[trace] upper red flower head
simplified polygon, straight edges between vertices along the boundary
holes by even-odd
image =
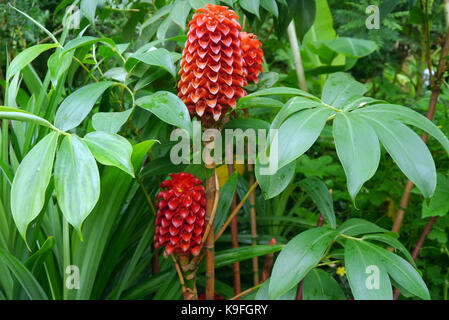
[[[235,12],[223,6],[208,4],[207,9],[203,8],[198,9],[189,25],[187,39],[183,53],[180,72],[181,78],[178,84],[178,95],[184,102],[189,110],[191,116],[197,116],[207,125],[219,120],[225,114],[228,109],[236,107],[236,98],[247,95],[242,86],[247,85],[244,75],[244,62],[242,55],[240,36],[241,25],[237,22],[238,17]]]
[[[192,253],[194,256],[199,254],[199,247],[203,235],[205,231],[205,208],[206,204],[205,195],[205,190],[200,179],[189,173],[182,172],[177,174],[170,174],[171,180],[166,180],[161,183],[161,188],[167,189],[159,192],[157,196],[158,200],[157,205],[158,210],[155,223],[156,227],[154,239],[156,248],[165,246],[164,256],[168,256],[172,253]]]
[[[241,43],[241,47],[243,55],[245,71],[245,77],[248,82],[252,81],[256,83],[258,82],[258,76],[260,72],[263,72],[262,66],[263,60],[263,53],[262,46],[256,35],[251,33],[241,32],[240,35]]]

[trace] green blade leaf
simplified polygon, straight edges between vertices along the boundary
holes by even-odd
[[[269,285],[271,278],[268,278],[259,289],[255,297],[255,300],[269,300]],[[296,300],[297,289],[298,288],[294,287],[293,288],[278,298],[276,299],[279,300]]]
[[[128,140],[117,134],[99,131],[88,133],[84,138],[84,140],[97,161],[104,165],[109,165],[117,167],[134,177],[134,170],[131,161],[131,157],[133,150],[132,146],[128,141]]]
[[[93,128],[97,131],[103,131],[111,133],[117,133],[120,129],[127,121],[133,109],[129,109],[122,112],[101,112],[95,113],[92,117],[92,124]]]
[[[395,120],[391,121],[380,121],[372,117],[363,114],[363,116],[373,128],[387,151],[401,170],[419,189],[425,198],[430,198],[434,193],[436,186],[436,173],[435,164],[431,154],[427,147],[420,137],[413,131],[403,124]]]
[[[275,149],[270,151],[270,161],[272,161],[274,155],[273,152],[278,152],[278,167],[281,168],[298,158],[312,146],[318,138],[328,118],[333,112],[331,109],[325,108],[315,108],[317,109],[307,110],[296,113],[284,122],[279,129],[278,134],[278,143],[277,150]]]
[[[269,289],[269,295],[270,299],[276,299],[297,285],[302,278],[320,261],[325,251],[335,237],[336,231],[322,227],[308,230],[298,235],[288,242],[277,258],[273,268]]]
[[[272,14],[276,17],[278,17],[279,13],[277,4],[275,0],[260,0],[260,5],[266,10]]]
[[[8,267],[17,279],[21,285],[23,289],[31,300],[49,300],[45,292],[42,288],[39,283],[36,279],[31,273],[24,265],[24,264],[12,255],[0,248],[0,261],[8,266]]]
[[[445,149],[449,155],[449,140],[439,128],[434,123],[424,116],[410,108],[398,105],[386,104],[376,104],[361,108],[354,112],[358,114],[366,114],[380,120],[390,120],[394,119],[413,126],[425,131],[437,140]]]
[[[387,244],[403,253],[410,263],[411,263],[416,267],[415,263],[411,255],[404,245],[395,238],[387,234],[367,234],[369,235],[364,235],[362,239],[365,240],[373,240],[382,242]]]
[[[191,8],[190,3],[186,0],[180,0],[174,4],[173,10],[170,12],[170,16],[172,20],[184,30],[185,29],[186,19],[190,12]]]
[[[226,220],[230,213],[230,209],[233,198],[236,190],[238,178],[239,173],[236,171],[229,177],[224,185],[220,190],[220,195],[216,213],[214,221],[214,230],[218,232]]]
[[[0,106],[0,118],[14,120],[25,121],[35,123],[49,128],[56,129],[50,122],[45,119],[28,112],[17,108]]]
[[[14,177],[11,190],[11,209],[14,220],[19,231],[23,238],[26,239],[26,233],[29,223],[35,219],[43,208],[45,201],[45,193],[50,180],[58,138],[57,132],[52,132],[45,137],[35,145],[22,161],[19,166]]]
[[[232,264],[232,263],[250,259],[254,257],[265,255],[271,253],[280,251],[285,245],[257,245],[255,246],[251,246],[235,248],[216,252],[215,259],[215,268],[218,268]]]
[[[321,214],[324,218],[327,223],[334,229],[336,228],[336,221],[332,197],[327,187],[322,180],[315,177],[311,177],[300,181],[298,185],[306,191],[313,201],[317,206]]]
[[[64,131],[70,130],[78,126],[90,112],[98,98],[114,83],[106,81],[104,82],[98,82],[87,85],[77,90],[64,99],[57,111],[55,117],[55,126]]]
[[[191,122],[188,110],[184,103],[175,94],[165,91],[159,91],[154,94],[142,97],[136,100],[136,104],[142,108],[151,112],[163,121],[186,130],[191,134]]]
[[[95,14],[98,2],[98,0],[82,0],[81,2],[81,6],[80,8],[82,12],[91,23],[94,24],[95,20]]]
[[[337,232],[350,236],[356,236],[361,234],[372,233],[380,233],[389,232],[389,231],[380,227],[373,223],[366,220],[355,218],[353,218],[346,221],[337,228]]]
[[[349,74],[338,72],[329,76],[324,86],[322,94],[322,101],[327,104],[332,106],[338,109],[344,109],[346,102],[350,101],[356,97],[361,96],[365,94],[367,90],[367,86],[357,81],[351,76]]]
[[[313,268],[307,275],[304,279],[303,290],[303,300],[346,300],[346,297],[343,291],[335,279],[327,272],[323,270],[318,268]]]
[[[72,135],[64,138],[58,151],[56,157],[54,174],[55,180],[55,190],[59,206],[67,221],[80,233],[83,222],[91,212],[95,206],[99,198],[100,192],[100,180],[97,165],[93,156],[85,142],[76,136]]]
[[[13,60],[9,66],[7,72],[6,76],[6,80],[8,81],[25,67],[29,64],[38,56],[45,51],[59,46],[59,44],[54,43],[52,44],[39,44],[28,48],[18,54]]]
[[[151,65],[157,66],[162,68],[169,72],[173,77],[176,77],[176,69],[173,60],[169,51],[163,48],[157,48],[159,49],[154,49],[147,52],[141,53],[134,53],[130,58],[130,59],[134,58],[146,64]]]
[[[362,119],[353,117],[350,113],[337,113],[333,123],[333,132],[337,153],[345,172],[347,179],[347,185],[349,193],[353,201],[364,183],[374,175],[378,167],[380,159],[380,147],[378,139],[374,130]]]
[[[290,116],[295,113],[305,109],[315,108],[322,105],[319,102],[302,97],[293,97],[284,105],[282,107],[277,114],[272,123],[271,126],[272,129],[278,129],[285,120]]]
[[[240,0],[239,3],[241,8],[242,8],[251,13],[257,15],[255,16],[259,17],[259,11],[260,1],[258,0]]]
[[[373,41],[361,39],[342,37],[338,38],[325,41],[324,44],[326,46],[330,49],[336,52],[352,58],[360,58],[368,55],[377,50],[377,44]]]
[[[410,293],[421,298],[425,300],[430,300],[430,295],[426,285],[414,267],[408,262],[404,259],[395,254],[392,253],[385,249],[379,247],[372,244],[366,243],[370,250],[381,256],[384,261],[384,264],[388,272],[392,278],[406,290]]]
[[[436,216],[445,216],[449,211],[449,178],[439,173],[437,175],[437,184],[434,196],[428,201],[423,201],[422,210],[422,217],[424,218]]]
[[[345,267],[347,272],[347,276],[353,295],[356,300],[392,300],[393,296],[392,287],[386,268],[382,262],[382,259],[371,250],[364,242],[350,240],[345,243],[344,257],[345,261]]]
[[[257,158],[255,168],[255,172],[256,178],[259,184],[265,199],[270,199],[280,194],[290,183],[295,174],[296,162],[292,162],[283,167],[279,169],[273,174],[270,175],[262,172],[261,169],[268,170],[268,166],[261,163],[259,158]]]
[[[301,96],[310,98],[316,101],[320,101],[318,98],[307,92],[299,89],[286,87],[273,87],[275,88],[271,88],[260,90],[246,96],[242,97],[238,100],[238,105],[239,105],[245,101],[251,99],[255,97],[268,96],[274,95],[289,96]]]

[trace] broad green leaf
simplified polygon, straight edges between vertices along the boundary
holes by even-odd
[[[373,223],[366,220],[355,218],[353,218],[346,221],[337,228],[337,232],[350,236],[356,236],[361,234],[372,233],[381,233],[388,232],[388,230],[382,228]]]
[[[99,198],[100,192],[100,180],[97,165],[93,156],[85,142],[73,134],[64,138],[58,151],[56,157],[54,174],[55,180],[55,190],[59,206],[67,221],[81,234],[81,228],[84,221],[94,208]]]
[[[279,128],[277,150],[275,145],[271,145],[270,150],[270,161],[276,157],[276,151],[278,154],[278,163],[279,169],[296,159],[309,149],[315,142],[318,138],[328,118],[333,112],[331,109],[325,108],[317,108],[315,109],[302,111],[296,113],[287,119]]]
[[[381,258],[374,252],[362,241],[347,240],[345,243],[344,257],[347,276],[353,295],[356,300],[392,300],[393,296],[391,283],[386,269]]]
[[[164,16],[168,14],[169,14],[173,7],[173,4],[169,4],[165,6],[156,11],[155,13],[151,15],[149,19],[145,20],[140,27],[141,30],[143,30]],[[193,8],[196,9],[198,8]]]
[[[289,0],[288,2],[290,14],[294,20],[295,27],[298,38],[302,43],[304,37],[307,32],[312,26],[315,20],[316,14],[316,5],[315,0]]]
[[[169,51],[163,48],[154,49],[154,48],[149,51],[142,53],[135,53],[130,57],[138,60],[146,64],[151,65],[157,66],[162,68],[169,72],[173,77],[176,77],[176,70],[174,62]]]
[[[434,123],[424,116],[410,108],[398,105],[386,104],[376,104],[361,108],[355,111],[358,114],[365,114],[382,121],[394,119],[413,126],[425,131],[437,140],[445,149],[449,155],[449,140],[439,128]]]
[[[269,300],[269,288],[270,278],[268,278],[259,289],[255,297],[255,300]],[[297,287],[293,287],[293,288],[278,298],[276,299],[279,300],[296,300],[297,291]]]
[[[281,108],[285,105],[280,101],[275,99],[262,97],[252,97],[254,98],[247,100],[242,101],[244,102],[240,102],[240,98],[238,101],[238,108],[242,109],[249,108]]]
[[[0,118],[5,119],[23,121],[32,122],[49,128],[56,129],[55,128],[51,123],[44,119],[40,117],[26,111],[17,108],[0,106]]]
[[[192,8],[196,10],[200,8],[204,8],[207,4],[216,4],[216,1],[214,0],[189,0],[189,2]]]
[[[361,39],[343,37],[339,37],[339,38],[328,40],[324,42],[324,45],[336,52],[352,58],[360,58],[368,55],[375,51],[377,47],[376,43],[373,41]]]
[[[250,259],[254,257],[265,255],[271,253],[280,251],[285,245],[257,245],[255,246],[249,246],[230,249],[225,250],[216,252],[215,257],[215,268],[218,268],[232,264],[232,263]]]
[[[266,121],[261,119],[255,118],[237,118],[228,122],[223,126],[223,130],[230,129],[241,129],[245,132],[248,129],[258,130],[260,129],[265,130],[269,130],[270,126],[270,124]],[[225,130],[223,134],[226,134]]]
[[[57,132],[52,132],[37,143],[25,157],[20,164],[15,174],[11,189],[11,210],[16,225],[23,238],[26,239],[26,233],[29,223],[33,221],[38,215],[42,209],[45,203],[45,196],[47,187],[50,181],[58,138]]]
[[[340,109],[344,109],[346,103],[354,97],[359,97],[366,93],[367,89],[367,86],[353,79],[353,77],[346,73],[337,72],[329,76],[324,86],[322,94],[322,101],[327,104],[335,108]]]
[[[377,233],[379,234],[368,234],[363,236],[362,239],[365,240],[372,240],[379,241],[385,243],[394,248],[397,249],[404,254],[404,255],[408,260],[411,263],[416,266],[414,261],[411,255],[404,245],[395,238],[387,234]]]
[[[436,186],[436,173],[435,164],[431,154],[427,147],[420,137],[408,127],[396,120],[386,121],[381,121],[365,114],[358,113],[364,117],[373,128],[387,151],[401,170],[419,189],[425,198],[430,198],[434,193]]]
[[[178,0],[174,5],[173,9],[170,13],[170,16],[172,20],[184,30],[185,29],[186,19],[190,12],[191,8],[190,4],[189,4],[188,0]]]
[[[121,112],[101,112],[95,113],[92,117],[92,124],[93,128],[97,131],[103,131],[111,133],[117,133],[126,122],[131,114],[133,109],[129,109]]]
[[[133,146],[132,161],[132,165],[135,170],[136,174],[140,171],[142,163],[147,153],[155,143],[160,141],[151,139],[152,140],[146,140],[141,142],[134,145]]]
[[[28,48],[19,53],[13,60],[9,66],[7,71],[6,78],[8,81],[16,74],[29,64],[38,56],[43,52],[48,50],[59,46],[59,44],[54,43],[52,44],[39,44]]]
[[[259,17],[259,8],[260,4],[259,0],[240,0],[239,3],[241,8],[242,8],[251,13],[257,15],[255,16]]]
[[[255,172],[256,178],[260,186],[263,195],[265,199],[270,199],[278,195],[288,186],[292,179],[295,174],[296,162],[292,162],[283,167],[279,169],[273,174],[266,173],[270,171],[267,165],[261,163],[259,158],[257,158],[255,168]]]
[[[98,82],[87,85],[77,90],[64,99],[57,111],[55,117],[55,126],[64,131],[70,130],[78,126],[90,112],[98,98],[114,83],[112,82],[106,81],[104,82]]]
[[[260,5],[266,10],[272,14],[276,17],[278,17],[279,13],[277,4],[275,0],[260,0]]]
[[[422,207],[422,216],[423,218],[435,216],[445,216],[449,211],[449,178],[439,173],[437,175],[437,184],[434,196],[428,201],[424,201]]]
[[[112,68],[106,71],[103,75],[104,78],[106,79],[110,79],[115,80],[119,82],[124,82],[126,81],[127,73],[125,69],[121,67],[115,67],[117,68]]]
[[[347,185],[349,193],[353,201],[364,183],[374,175],[379,165],[380,157],[380,145],[375,131],[362,119],[353,117],[350,113],[341,112],[336,115],[333,124],[333,134],[337,153],[345,172],[347,179]]]
[[[273,95],[290,96],[301,96],[310,98],[314,100],[319,101],[319,99],[311,94],[305,91],[299,89],[286,87],[274,87],[276,88],[271,88],[260,90],[241,98],[238,100],[238,104],[242,103],[247,100],[256,97],[269,96]]]
[[[230,209],[237,185],[238,177],[239,173],[236,171],[228,178],[224,185],[220,190],[219,200],[215,217],[214,222],[214,230],[218,232],[228,217],[230,213]]]
[[[81,8],[80,6],[81,11],[92,24],[94,24],[95,20],[95,14],[98,2],[98,0],[81,0]]]
[[[84,140],[97,161],[104,165],[110,165],[115,166],[134,177],[134,170],[131,163],[131,157],[133,150],[132,145],[123,137],[117,134],[100,131],[96,131],[87,134],[84,138]]]
[[[102,42],[110,46],[115,46],[115,44],[111,39],[107,38],[100,38],[89,36],[83,36],[74,39],[67,42],[64,46],[63,52],[64,54],[68,52],[84,46],[90,46],[98,42]]]
[[[156,93],[142,97],[136,100],[137,105],[151,112],[163,121],[186,130],[191,134],[191,122],[188,110],[184,103],[173,93],[165,91],[158,91]]]
[[[366,243],[368,249],[374,252],[378,255],[384,260],[384,264],[390,276],[408,292],[425,300],[430,300],[429,292],[426,285],[419,274],[413,266],[408,262],[404,259],[395,254],[392,253],[385,249],[379,247],[372,244]]]
[[[303,300],[346,300],[346,297],[343,291],[335,279],[327,272],[323,270],[318,268],[313,268],[307,275],[304,279],[303,290]]]
[[[16,278],[21,285],[23,289],[31,300],[49,300],[45,292],[36,279],[31,273],[24,265],[24,264],[15,257],[6,251],[0,248],[0,263],[7,265]]]
[[[270,299],[276,299],[297,285],[304,277],[321,259],[327,248],[335,237],[336,231],[322,227],[308,230],[298,235],[288,242],[277,258],[273,268],[269,289],[269,295]]]
[[[310,196],[327,223],[334,229],[336,228],[336,221],[332,197],[327,187],[322,180],[315,177],[311,177],[300,181],[299,186],[305,190],[309,196]]]
[[[53,248],[55,244],[55,239],[53,236],[49,236],[42,245],[37,252],[34,253],[26,260],[24,265],[35,275],[38,276],[40,271],[44,266],[45,261],[47,258],[52,252]]]
[[[314,108],[322,105],[319,102],[302,97],[294,97],[285,103],[282,107],[277,114],[272,123],[271,126],[272,129],[278,129],[285,120],[290,116],[295,113],[305,109],[309,109]]]

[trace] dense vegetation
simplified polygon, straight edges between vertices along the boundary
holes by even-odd
[[[175,299],[219,296],[228,300],[246,290],[241,299],[447,299],[449,282],[448,251],[449,205],[449,87],[447,80],[449,44],[449,2],[428,0],[362,1],[310,0],[157,0],[153,1],[19,0],[0,3],[0,299]],[[260,160],[254,164],[173,164],[170,157],[172,130],[178,127],[191,133],[192,121],[185,103],[177,97],[180,65],[193,13],[210,2],[227,6],[236,12],[243,31],[255,34],[262,44],[264,62],[257,83],[250,81],[245,88],[248,95],[237,100],[235,109],[212,126],[221,129],[279,129],[279,171],[272,175],[260,175]],[[155,226],[162,181],[177,172],[189,172],[203,181],[209,203],[218,202],[205,215],[215,212],[211,237],[199,257],[164,256],[164,249],[154,247]],[[370,290],[366,280],[373,265],[379,268],[380,289]],[[379,29],[366,27],[367,19],[377,11],[366,10],[371,4],[379,8]]]

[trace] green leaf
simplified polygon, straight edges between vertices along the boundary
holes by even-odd
[[[194,8],[196,10],[200,8],[205,8],[206,4],[216,4],[216,1],[214,0],[189,0],[189,2],[192,8]]]
[[[257,91],[244,97],[241,97],[238,101],[238,105],[249,99],[256,97],[276,95],[287,96],[301,96],[310,98],[316,101],[320,101],[319,99],[311,94],[310,94],[305,91],[299,89],[286,87],[273,87],[275,88],[270,88]]]
[[[362,96],[367,90],[367,86],[357,81],[351,76],[349,74],[338,72],[329,76],[324,86],[322,94],[322,101],[327,104],[332,106],[338,109],[345,109],[345,104],[349,101],[354,97]]]
[[[449,211],[449,178],[439,173],[437,175],[437,184],[434,196],[428,201],[430,202],[424,201],[422,207],[422,216],[423,218],[435,216],[445,216]]]
[[[123,137],[117,134],[99,131],[95,131],[87,134],[84,138],[84,140],[97,161],[104,165],[108,165],[115,166],[134,177],[134,170],[131,163],[131,157],[133,149],[131,144]]]
[[[241,0],[239,1],[240,7],[249,12],[256,15],[259,19],[259,8],[260,4],[259,0]]]
[[[387,234],[368,234],[363,236],[362,240],[372,240],[379,241],[385,243],[394,248],[397,249],[404,254],[404,255],[408,260],[411,263],[416,267],[415,263],[411,255],[404,245],[395,238]]]
[[[270,278],[268,278],[259,289],[255,297],[255,300],[269,300],[269,288]],[[276,299],[279,300],[296,300],[297,289],[298,288],[294,287],[293,288],[278,298]]]
[[[278,143],[277,150],[271,146],[270,151],[270,162],[273,158],[278,152],[278,167],[281,168],[298,158],[312,146],[318,138],[328,118],[333,112],[331,109],[325,108],[317,108],[315,109],[302,111],[296,113],[290,117],[280,126],[278,134]]]
[[[93,128],[97,131],[103,131],[111,133],[117,133],[126,122],[131,114],[133,109],[129,109],[122,112],[101,112],[95,113],[92,117],[92,124]]]
[[[186,130],[191,134],[191,122],[188,110],[184,103],[173,93],[165,91],[158,91],[156,93],[142,97],[136,100],[137,105],[151,112],[163,121]]]
[[[366,220],[355,218],[353,218],[346,221],[337,228],[337,232],[344,234],[348,236],[356,236],[361,234],[372,233],[381,233],[388,232],[388,230],[382,228],[373,223]]]
[[[308,230],[298,235],[288,242],[277,258],[273,268],[269,289],[269,295],[270,299],[276,299],[297,285],[304,277],[321,259],[325,251],[335,237],[336,231],[322,227]]]
[[[226,220],[230,213],[230,209],[237,185],[238,177],[239,173],[236,171],[228,178],[224,185],[220,190],[219,200],[215,217],[214,222],[214,229],[218,232]]]
[[[26,111],[17,108],[0,106],[0,118],[14,120],[25,121],[34,123],[50,128],[55,129],[55,128],[51,123],[44,119],[40,117]]]
[[[12,255],[0,248],[0,261],[4,264],[6,264],[21,285],[23,289],[31,300],[49,300],[45,292],[42,288],[39,283],[36,279],[31,273],[24,265],[24,264]]]
[[[372,117],[359,113],[364,117],[373,128],[387,151],[401,170],[419,189],[425,198],[430,198],[434,193],[436,186],[436,173],[435,164],[431,154],[427,147],[420,137],[413,131],[403,124],[395,120],[387,121],[388,120],[380,121]]]
[[[28,48],[19,53],[13,60],[9,66],[7,72],[6,77],[7,82],[16,74],[29,64],[38,56],[43,52],[48,50],[59,46],[59,44],[54,43],[52,44],[39,44]]]
[[[117,68],[112,68],[108,70],[103,74],[103,78],[115,80],[119,82],[123,82],[123,84],[126,80],[127,75],[127,71],[124,68],[120,67],[115,67]]]
[[[310,196],[327,223],[334,229],[336,228],[336,221],[332,197],[327,186],[325,185],[323,181],[315,177],[311,177],[300,181],[298,185],[306,191],[309,196]]]
[[[404,259],[395,254],[392,253],[387,250],[371,244],[366,243],[370,250],[381,256],[384,261],[384,264],[388,272],[393,279],[406,290],[410,293],[421,298],[425,300],[430,300],[429,292],[426,285],[414,267],[408,262]]]
[[[215,268],[218,268],[232,264],[232,263],[250,259],[254,257],[261,256],[271,253],[280,251],[285,245],[257,245],[255,246],[251,246],[235,248],[216,252],[215,257]]]
[[[114,41],[108,38],[100,38],[89,36],[83,36],[74,39],[67,42],[64,46],[63,52],[64,54],[71,51],[84,46],[90,46],[98,42],[102,42],[110,46],[114,47],[115,45]]]
[[[354,112],[358,114],[368,115],[379,120],[397,120],[416,127],[425,131],[437,140],[445,149],[449,155],[449,140],[439,128],[431,121],[426,117],[410,108],[398,105],[386,104],[376,104],[360,108]]]
[[[294,97],[285,103],[282,107],[277,114],[272,123],[271,126],[272,129],[278,129],[285,120],[290,116],[295,113],[305,109],[309,109],[321,106],[319,102],[302,97]]]
[[[94,24],[95,20],[95,14],[98,2],[98,0],[81,0],[81,6],[80,8],[82,12],[91,23]]]
[[[372,251],[364,242],[360,241],[349,240],[345,242],[344,259],[347,276],[353,295],[356,300],[392,300],[393,296],[391,283],[386,269],[381,258]]]
[[[146,140],[141,142],[134,145],[133,146],[132,161],[132,165],[135,170],[136,173],[140,172],[141,166],[144,159],[147,153],[155,143],[160,141],[151,139],[152,140]]]
[[[51,254],[55,244],[55,239],[53,236],[49,236],[42,245],[37,252],[33,253],[25,262],[25,267],[29,269],[33,274],[38,275],[40,271],[44,266],[45,261],[50,254]]]
[[[21,162],[15,174],[11,189],[11,210],[16,225],[23,238],[26,239],[26,233],[29,223],[33,221],[39,214],[45,203],[45,198],[46,190],[50,180],[58,138],[57,132],[51,132],[34,146]]]
[[[98,82],[87,85],[77,90],[64,99],[56,112],[55,121],[55,126],[64,131],[70,130],[78,126],[90,112],[98,98],[114,83],[112,82],[106,81],[104,82]]]
[[[342,37],[337,38],[329,40],[323,42],[323,44],[332,50],[336,52],[352,58],[360,58],[368,55],[377,50],[377,46],[374,41],[352,38]]]
[[[256,178],[259,184],[265,199],[270,199],[280,194],[290,183],[292,179],[295,174],[296,163],[292,162],[281,168],[276,171],[276,173],[269,175],[260,170],[263,169],[268,171],[268,166],[260,163],[260,159],[257,157],[255,168],[255,172]]]
[[[304,279],[303,290],[303,300],[346,300],[346,297],[343,291],[335,279],[327,272],[323,270],[318,268],[313,268],[307,275]]]
[[[146,64],[151,65],[157,66],[162,68],[169,72],[173,77],[176,77],[176,69],[173,60],[169,51],[163,48],[156,49],[154,48],[149,51],[142,53],[135,53],[129,57],[133,58],[138,60]]]
[[[316,5],[315,0],[289,0],[288,2],[290,13],[293,17],[296,31],[299,41],[302,42],[304,37],[307,32],[312,26],[315,20],[316,14]]]
[[[380,145],[375,131],[362,119],[353,117],[351,113],[337,113],[333,123],[333,133],[337,154],[344,169],[347,179],[347,186],[350,195],[354,202],[356,196],[365,182],[371,178],[375,173],[379,165],[380,157]]]
[[[85,142],[73,134],[64,138],[58,151],[56,157],[54,174],[55,180],[55,190],[59,206],[67,221],[81,234],[81,228],[84,221],[94,208],[99,198],[100,192],[100,180],[97,165],[93,156]]]
[[[260,0],[260,5],[265,9],[276,17],[278,17],[279,13],[277,4],[275,0]]]
[[[191,8],[190,3],[186,0],[180,0],[175,3],[173,9],[170,13],[170,16],[172,20],[184,30],[185,29],[186,19],[190,12]]]

